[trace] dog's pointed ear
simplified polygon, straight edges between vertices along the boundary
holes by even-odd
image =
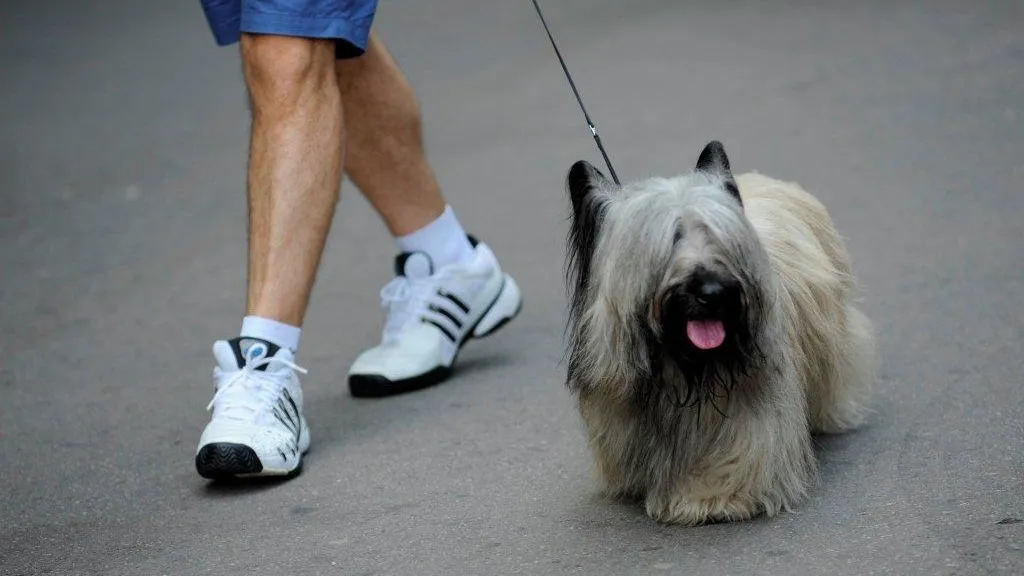
[[[567,187],[574,212],[578,213],[586,197],[594,191],[608,187],[610,182],[598,169],[586,160],[579,160],[572,165],[567,176]]]
[[[731,173],[729,160],[723,145],[720,141],[714,140],[707,144],[699,156],[696,166],[696,170],[717,174]]]
[[[742,200],[740,196],[739,190],[732,173],[729,159],[724,147],[720,141],[715,140],[708,143],[700,154],[696,164],[696,170],[717,175],[723,178],[726,190],[736,197],[742,204]]]

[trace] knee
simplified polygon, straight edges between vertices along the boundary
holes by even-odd
[[[294,102],[311,90],[318,90],[334,80],[334,46],[333,41],[291,37],[245,34],[242,39],[242,57],[246,81],[254,106],[258,108],[269,102],[284,104]]]

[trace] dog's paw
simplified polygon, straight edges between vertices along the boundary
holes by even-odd
[[[764,513],[764,508],[753,499],[737,494],[705,498],[694,498],[688,495],[683,495],[667,498],[649,496],[645,502],[647,515],[660,523],[688,526],[696,526],[713,523],[745,521]]]

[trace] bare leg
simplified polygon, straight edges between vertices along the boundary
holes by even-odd
[[[377,35],[371,33],[366,52],[358,58],[339,62],[337,68],[345,108],[347,153],[344,166],[349,176],[376,210],[395,239],[397,249],[408,256],[397,273],[395,289],[385,288],[390,310],[385,326],[382,345],[367,350],[356,359],[349,371],[350,393],[357,397],[378,397],[412,391],[441,382],[451,371],[459,346],[470,338],[483,336],[500,327],[517,315],[522,299],[515,282],[502,270],[492,252],[482,242],[474,246],[452,210],[447,206],[423,151],[419,106],[408,82]],[[412,304],[438,317],[402,314]],[[402,283],[403,279],[416,279],[414,284]],[[431,266],[423,267],[424,256]]]
[[[422,141],[420,112],[413,90],[383,43],[372,32],[366,52],[359,58],[337,61],[338,81],[345,107],[347,151],[344,165],[346,172],[382,217],[392,235],[401,236],[416,231],[439,217],[445,209],[445,201],[425,155]]]
[[[333,41],[245,34],[241,42],[244,71],[252,106],[252,123],[248,180],[249,198],[249,268],[247,314],[275,320],[294,326],[302,324],[339,194],[344,143],[342,104],[335,67],[335,50]]]
[[[301,468],[302,456],[311,444],[308,424],[302,414],[303,396],[294,361],[302,324],[339,193],[343,147],[342,104],[334,66],[335,42],[281,36],[242,34],[241,42],[243,69],[252,111],[248,175],[249,223],[248,302],[239,339],[217,341],[212,348],[219,367],[214,376],[218,389],[208,407],[214,415],[202,433],[196,455],[196,469],[203,477],[215,479],[257,475],[288,477]],[[261,367],[266,371],[255,378],[245,367]],[[279,346],[278,351],[258,344],[259,339]]]

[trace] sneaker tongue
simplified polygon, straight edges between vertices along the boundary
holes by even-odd
[[[412,279],[426,278],[433,274],[433,267],[431,259],[424,252],[407,252],[396,257],[395,266],[395,274]]]
[[[228,341],[218,341],[214,346],[214,356],[222,370],[233,371],[241,368],[247,363],[247,359],[254,360],[263,357],[273,357],[280,349],[277,345],[261,339],[248,337],[239,337]],[[265,370],[266,366],[262,366],[257,370]]]

